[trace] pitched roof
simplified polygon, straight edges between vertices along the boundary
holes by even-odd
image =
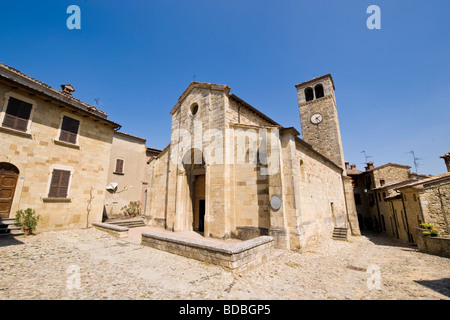
[[[122,136],[130,138],[138,141],[141,142],[145,143],[146,141],[146,139],[135,136],[124,132],[119,131],[115,131],[114,134],[122,135]]]
[[[373,191],[385,189],[394,188],[409,184],[414,183],[418,181],[417,179],[407,179],[409,180],[396,181],[392,181],[381,186],[371,189]]]
[[[397,188],[399,190],[414,187],[422,185],[425,185],[441,181],[450,180],[450,172],[446,172],[446,173],[439,175],[435,176],[425,179],[414,182],[401,187]]]
[[[362,173],[363,172],[357,169],[349,169],[351,168],[347,169],[346,170],[347,175],[358,175]]]
[[[100,119],[116,128],[120,128],[120,125],[107,119],[107,114],[97,108],[71,96],[55,89],[48,85],[34,78],[23,73],[16,69],[1,63],[0,64],[0,79],[1,79],[41,94],[47,97],[57,101],[63,105],[68,106],[84,113],[86,113],[95,118]]]
[[[388,163],[377,167],[375,167],[372,169],[367,170],[363,172],[370,172],[381,169],[386,167],[391,166],[407,169],[409,169],[412,167],[405,165],[404,165],[393,163]]]

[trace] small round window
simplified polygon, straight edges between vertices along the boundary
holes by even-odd
[[[198,111],[199,106],[197,105],[199,104],[195,103],[193,104],[192,104],[191,108],[190,108],[192,116],[193,115],[195,115]]]

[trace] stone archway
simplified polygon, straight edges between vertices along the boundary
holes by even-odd
[[[206,201],[206,171],[205,167],[206,163],[203,152],[199,149],[193,148],[186,153],[183,158],[183,165],[185,172],[186,180],[188,188],[187,188],[189,203],[187,213],[189,215],[188,220],[191,225],[189,229],[203,233],[205,229]]]
[[[9,163],[0,162],[0,218],[9,218],[12,205],[14,197],[15,190],[17,183],[19,175],[19,169],[15,166]]]

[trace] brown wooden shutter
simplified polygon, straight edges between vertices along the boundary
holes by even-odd
[[[124,160],[120,159],[116,159],[116,166],[115,173],[123,173],[123,170]]]
[[[31,104],[24,102],[14,98],[10,97],[8,103],[8,105],[3,123],[3,126],[11,128],[22,131],[26,131],[28,126],[28,122],[31,114],[32,106]]]
[[[52,176],[49,193],[49,198],[56,198],[58,194],[58,188],[62,170],[53,170]]]
[[[68,194],[68,189],[70,178],[70,171],[60,170],[53,170],[52,176],[49,193],[49,198],[66,198]]]
[[[68,142],[71,143],[75,144],[77,140],[78,131],[79,127],[79,121],[65,116],[63,118],[62,127],[61,125],[60,141]]]
[[[62,171],[59,188],[58,193],[58,198],[66,198],[68,194],[68,189],[70,177],[70,171]]]

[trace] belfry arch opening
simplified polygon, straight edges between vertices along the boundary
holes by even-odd
[[[322,85],[323,84],[319,84],[315,86],[315,98],[318,99],[324,97],[324,89]]]
[[[305,100],[308,101],[312,101],[314,98],[314,92],[312,88],[310,87],[309,87],[305,89]]]

